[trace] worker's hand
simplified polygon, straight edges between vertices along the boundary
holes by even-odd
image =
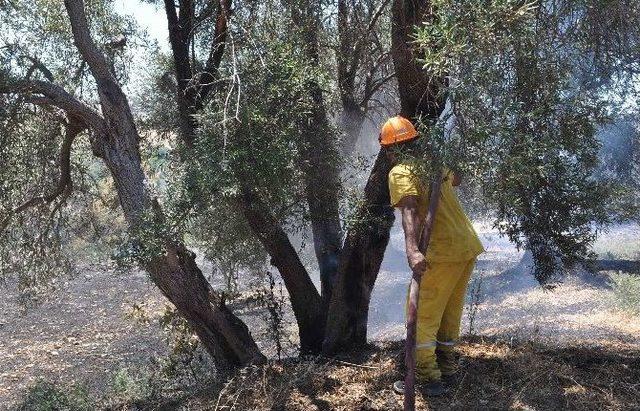
[[[416,250],[407,254],[408,262],[411,269],[414,274],[418,275],[422,275],[427,268],[427,262],[424,255],[420,252]]]

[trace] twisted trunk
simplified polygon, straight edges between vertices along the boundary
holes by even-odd
[[[287,289],[299,330],[301,353],[312,353],[320,351],[324,332],[324,316],[321,307],[321,298],[285,231],[269,212],[268,208],[256,194],[252,193],[250,189],[244,188],[239,200],[240,207],[250,227],[267,251],[271,258],[271,264],[277,268],[283,279]]]
[[[211,305],[209,290],[210,286],[195,262],[195,256],[178,240],[169,237],[145,223],[145,217],[153,216],[155,221],[162,225],[163,216],[159,204],[154,205],[146,188],[146,178],[142,168],[139,146],[139,137],[126,96],[116,81],[104,56],[91,39],[82,0],[64,0],[71,23],[75,45],[87,63],[96,82],[103,116],[100,126],[95,128],[91,140],[94,153],[103,160],[113,177],[120,203],[131,233],[141,249],[148,246],[149,241],[139,234],[143,232],[156,236],[152,242],[161,244],[161,249],[142,259],[142,263],[153,281],[189,323],[220,369],[266,360],[251,337],[247,327],[224,306],[223,302],[215,306]]]
[[[383,151],[380,151],[366,186],[363,203],[358,213],[365,221],[351,229],[347,235],[337,276],[337,285],[329,309],[323,352],[330,353],[348,347],[360,346],[366,343],[368,309],[371,295],[389,238],[389,232],[393,224],[394,216],[390,204],[387,178],[390,167]],[[440,92],[444,80],[436,79],[424,72],[415,58],[416,51],[412,47],[412,34],[416,25],[429,21],[431,14],[431,3],[425,0],[394,0],[392,8],[392,55],[396,72],[401,108],[401,115],[411,119],[436,120],[444,108],[445,99]]]
[[[390,165],[384,153],[380,151],[365,188],[363,204],[358,212],[358,225],[349,230],[342,252],[338,276],[328,313],[323,351],[329,354],[339,350],[366,344],[368,313],[371,294],[389,239],[389,233],[394,221],[394,215],[390,203],[387,179]]]

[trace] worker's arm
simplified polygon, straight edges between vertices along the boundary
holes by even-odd
[[[405,244],[407,257],[409,265],[413,273],[420,275],[427,269],[427,263],[425,257],[419,250],[419,246],[420,226],[421,224],[418,212],[418,202],[416,196],[410,195],[402,198],[396,206],[400,209],[405,237]]]

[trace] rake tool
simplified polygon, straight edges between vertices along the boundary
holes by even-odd
[[[420,282],[422,273],[413,273],[410,288],[407,315],[407,329],[405,353],[405,361],[406,369],[404,393],[404,411],[415,411],[415,384],[416,362],[415,352],[416,344],[416,329]],[[431,185],[429,206],[420,238],[419,247],[419,251],[425,254],[429,244],[436,213],[438,208],[440,196],[440,191],[442,183],[442,175],[438,176]]]

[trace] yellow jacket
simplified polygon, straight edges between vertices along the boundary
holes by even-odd
[[[482,253],[484,249],[469,219],[463,210],[452,185],[453,173],[445,170],[438,210],[435,217],[434,225],[426,255],[427,261],[440,262],[458,262],[470,260]],[[429,185],[422,181],[413,171],[413,167],[407,163],[400,163],[392,168],[388,177],[391,205],[395,207],[403,197],[410,195],[418,196],[418,213],[423,221],[427,212],[429,201]]]

